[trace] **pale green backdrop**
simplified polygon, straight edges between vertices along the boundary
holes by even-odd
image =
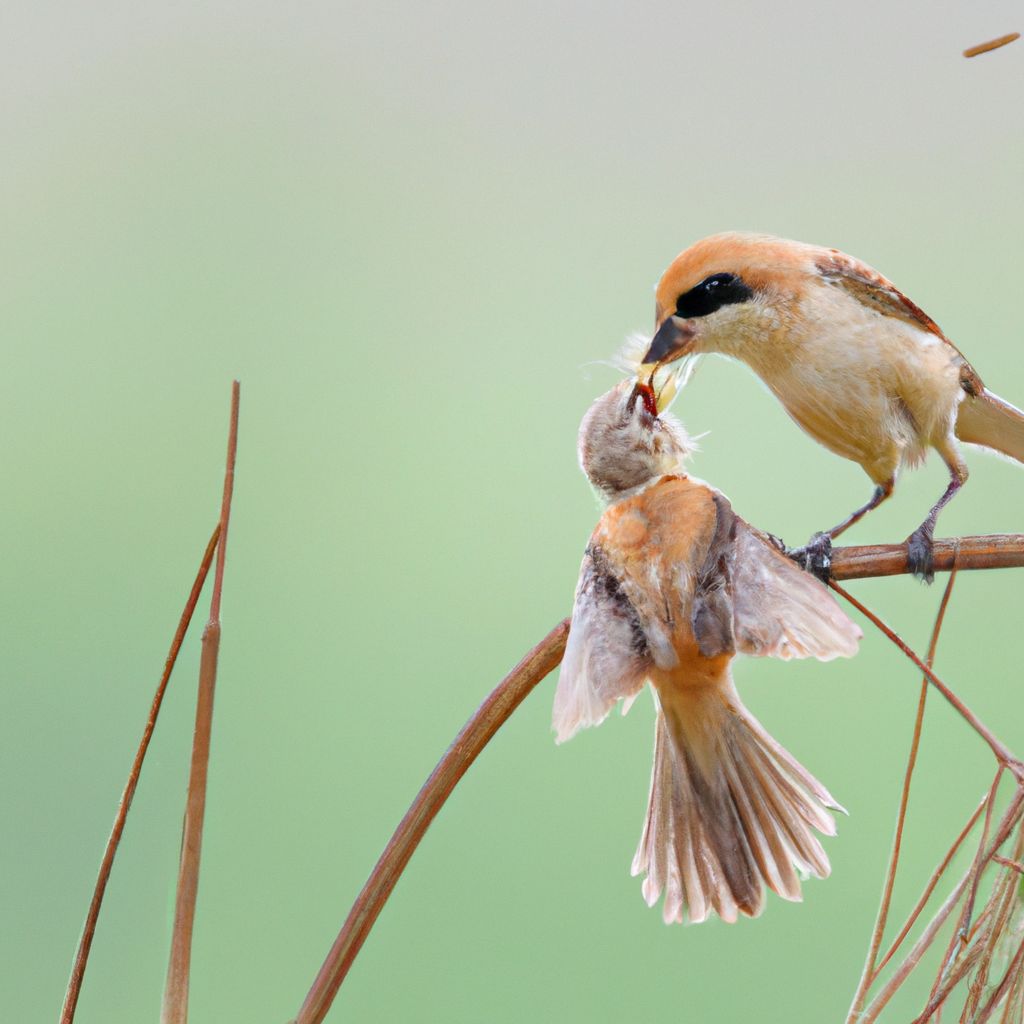
[[[575,427],[591,399],[616,379],[601,365],[629,330],[650,328],[653,282],[675,252],[713,230],[755,228],[841,247],[882,268],[942,324],[997,392],[1024,404],[1020,273],[1023,43],[968,63],[961,48],[1021,25],[1020,5],[919,2],[657,3],[46,3],[7,3],[0,36],[0,452],[3,585],[0,612],[0,1019],[27,1023],[55,1019],[103,844],[169,640],[219,503],[230,378],[243,381],[241,448],[231,538],[192,1004],[194,1022],[282,1022],[294,1014],[351,902],[408,802],[468,714],[519,656],[569,610],[579,559],[598,509],[575,464]],[[666,929],[627,873],[646,799],[653,717],[650,702],[557,750],[548,728],[553,679],[527,701],[458,789],[412,862],[335,1003],[334,1021],[839,1021],[856,982],[877,900],[918,688],[917,674],[871,631],[855,662],[826,665],[743,663],[736,673],[746,702],[851,810],[827,845],[835,871],[794,906],[772,897],[762,920]],[[186,643],[116,867],[80,1007],[80,1024],[156,1020],[166,957],[198,651],[196,633]],[[807,441],[743,367],[707,361],[676,408],[693,432],[709,432],[694,466],[754,522],[797,543],[868,497],[867,477]],[[938,668],[1007,741],[1024,748],[1019,664],[1021,575],[962,577]],[[908,828],[907,866],[919,882],[990,780],[991,755],[943,704],[930,708]],[[1024,529],[1024,472],[975,453],[970,485],[942,518],[942,533]],[[936,459],[850,537],[862,541],[904,538],[945,483]],[[921,648],[940,592],[901,578],[855,586]]]

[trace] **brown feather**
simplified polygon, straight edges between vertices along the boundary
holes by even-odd
[[[966,395],[959,405],[955,428],[956,435],[962,441],[987,447],[1024,463],[1024,412],[984,389],[976,395]]]
[[[867,264],[836,249],[830,249],[815,264],[823,278],[838,285],[859,301],[886,316],[890,316],[920,328],[938,337],[953,349],[963,362],[960,371],[961,387],[969,394],[979,393],[984,387],[980,377],[957,346],[947,337],[936,322],[886,278]]]

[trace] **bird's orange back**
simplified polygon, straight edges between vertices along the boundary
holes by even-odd
[[[598,544],[635,579],[653,582],[639,597],[631,591],[632,601],[642,601],[641,614],[663,624],[679,661],[675,668],[652,672],[654,685],[667,684],[671,676],[690,686],[711,683],[722,678],[732,654],[706,658],[699,651],[691,623],[695,585],[714,542],[720,519],[713,489],[688,476],[667,476],[637,495],[609,507],[592,535],[592,543]]]

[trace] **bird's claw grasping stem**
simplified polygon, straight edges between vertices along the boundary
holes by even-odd
[[[824,583],[829,580],[831,573],[832,538],[828,532],[820,532],[813,535],[806,545],[802,548],[786,550],[786,554],[792,559],[803,569],[809,572]]]
[[[934,576],[933,538],[932,531],[926,525],[922,525],[907,539],[907,562],[908,568],[916,578],[927,584],[933,583]]]

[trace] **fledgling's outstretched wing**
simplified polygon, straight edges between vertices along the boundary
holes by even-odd
[[[717,525],[697,579],[693,600],[692,627],[701,653],[708,657],[729,653],[788,658],[814,657],[823,660],[855,654],[863,633],[844,613],[822,583],[801,569],[758,532],[733,512],[728,500],[716,492]]]
[[[737,516],[735,534],[728,561],[733,593],[733,622],[736,650],[747,655],[793,658],[815,657],[820,660],[829,660],[838,656],[849,657],[855,655],[863,632],[841,609],[835,599],[821,582],[800,568]]]
[[[562,661],[553,712],[553,723],[558,743],[569,740],[579,729],[600,724],[619,700],[631,701],[642,687],[650,664],[650,653],[640,617],[625,591],[620,578],[604,549],[592,543],[584,554],[565,654]]]

